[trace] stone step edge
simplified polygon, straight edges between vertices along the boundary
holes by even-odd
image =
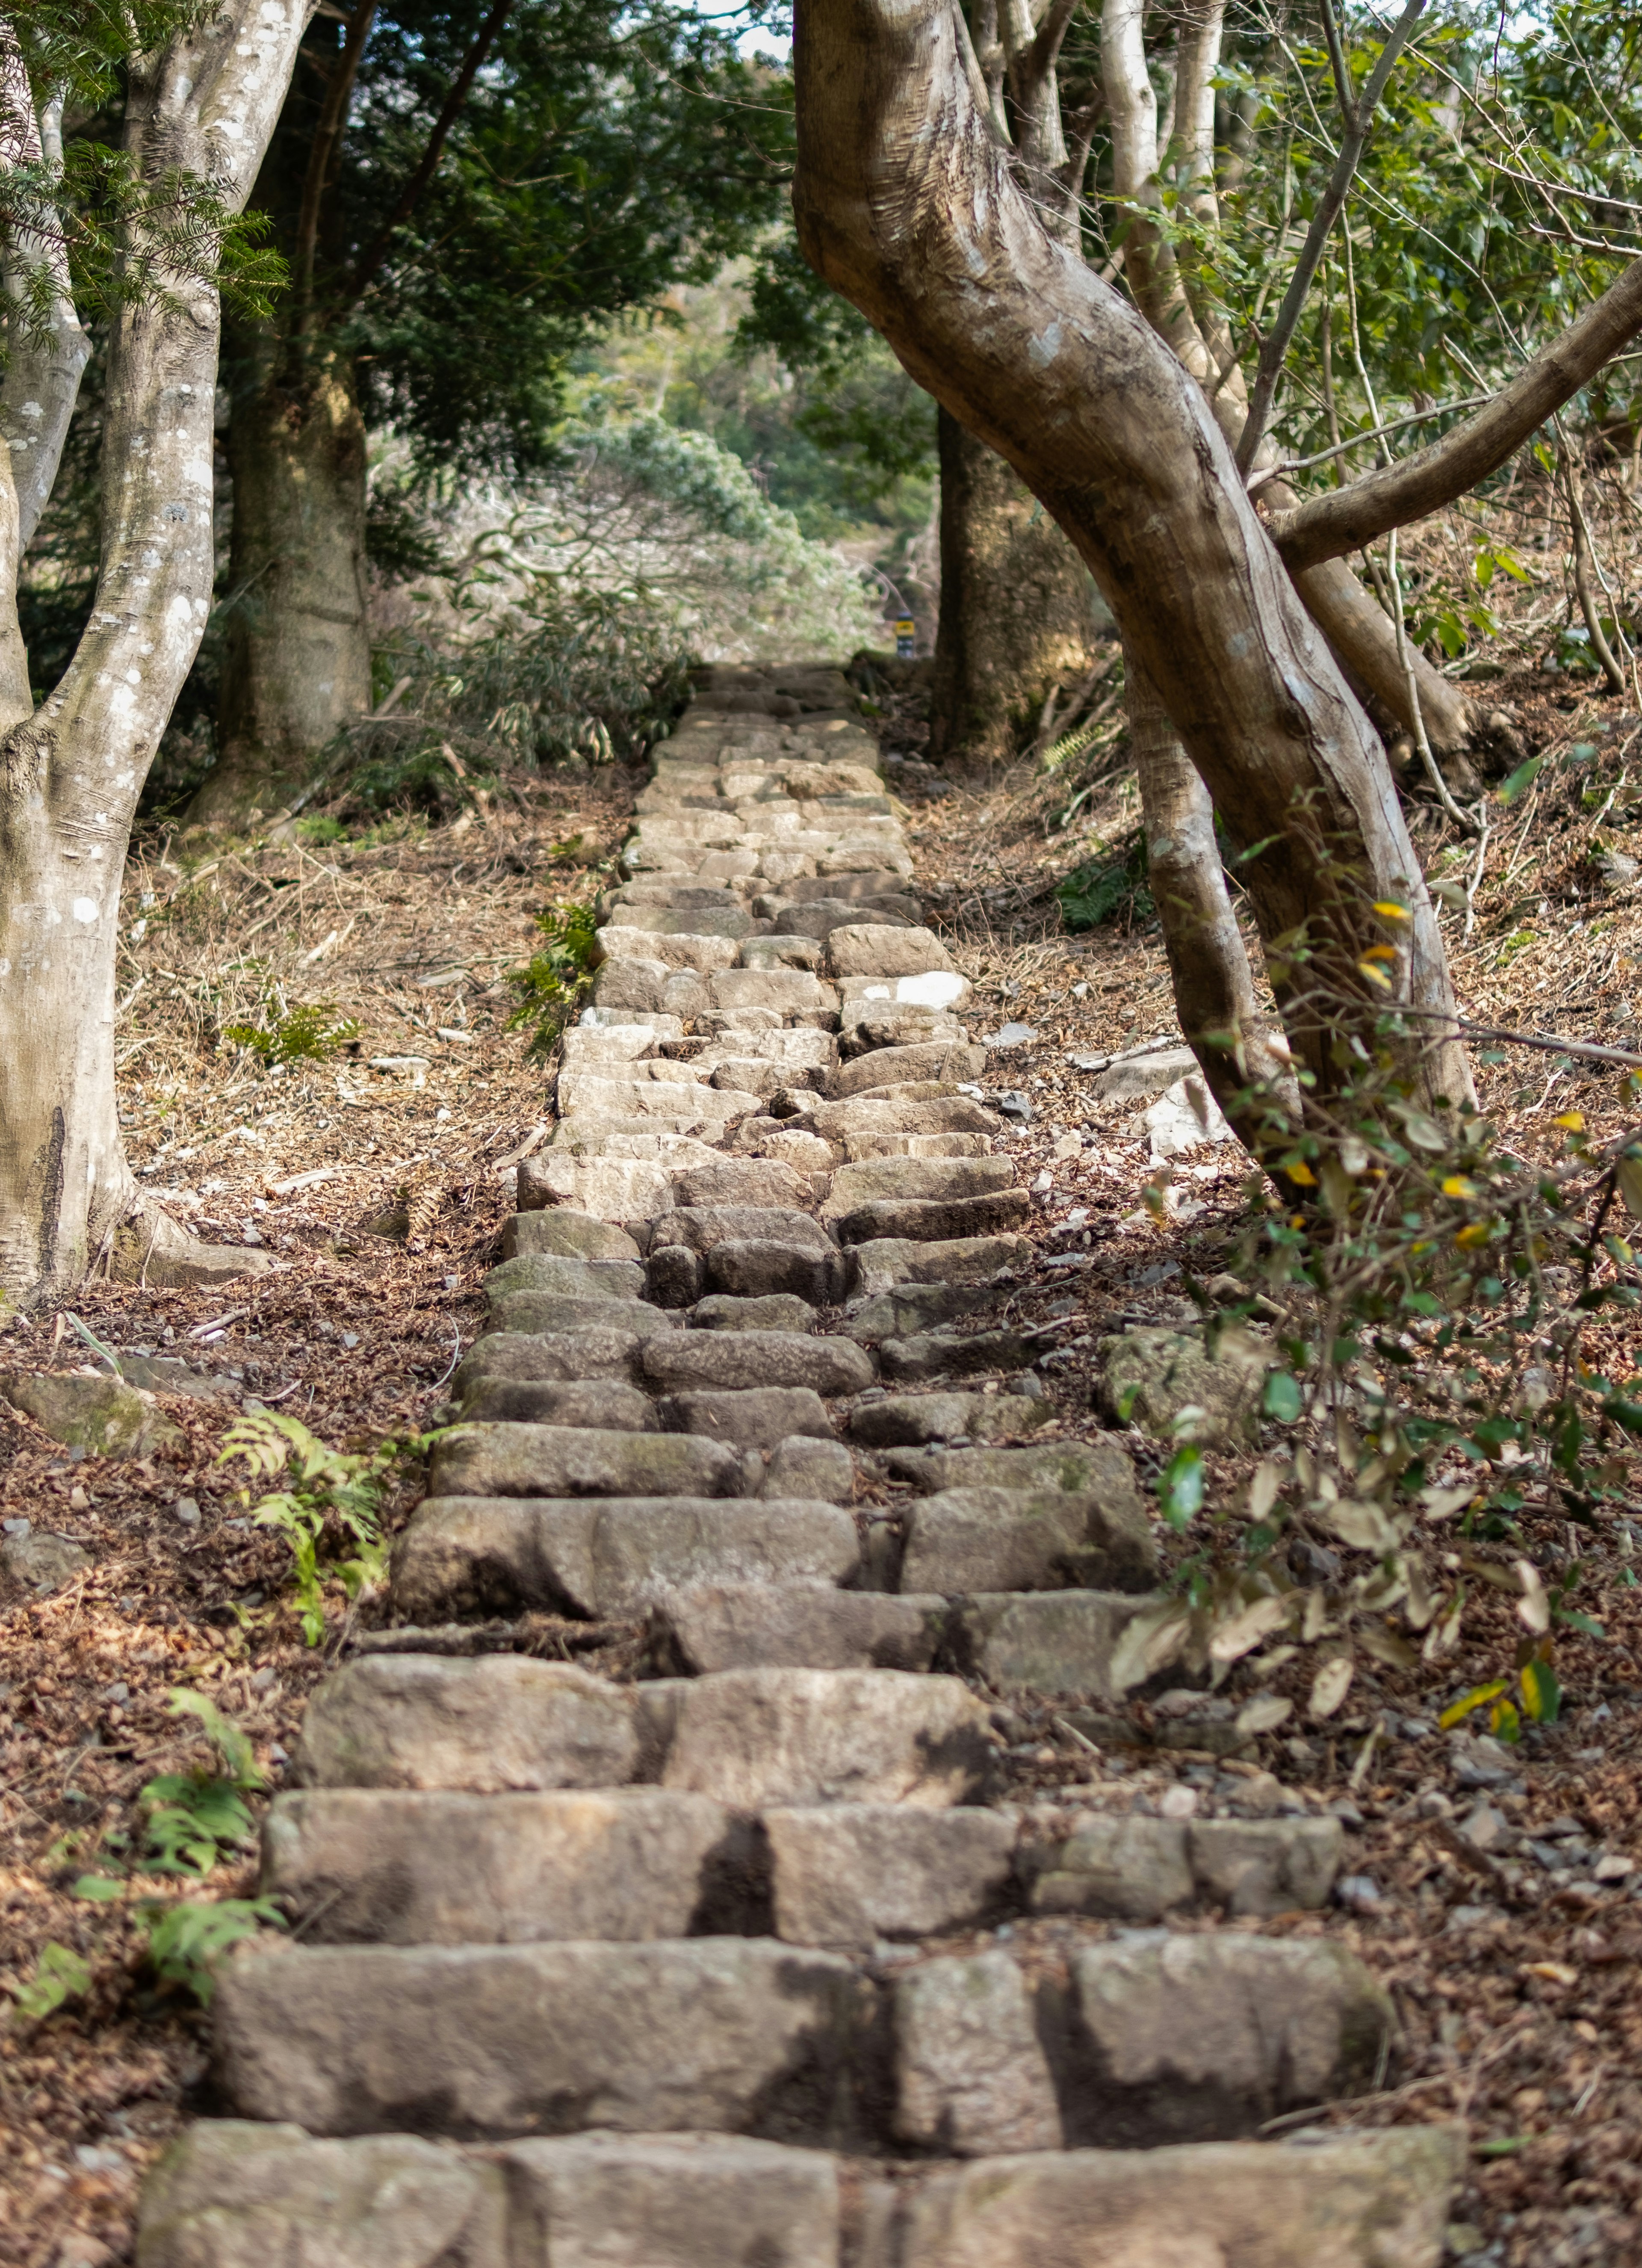
[[[726,2268],[733,2259],[780,2259],[784,2268],[1042,2268],[1042,2262],[1104,2258],[1233,2261],[1282,2268],[1436,2268],[1467,2150],[1457,2122],[1347,2133],[1321,2129],[1272,2142],[1167,2146],[1151,2153],[1094,2150],[895,2164],[715,2135],[595,2132],[501,2146],[456,2146],[397,2132],[346,2140],[315,2140],[297,2126],[208,2119],[171,2145],[144,2183],[137,2241],[140,2268],[229,2268],[248,2257],[306,2258],[313,2242],[341,2268],[391,2258],[401,2268],[504,2268],[527,2260],[551,2268],[591,2258],[610,2241],[653,2268]]]

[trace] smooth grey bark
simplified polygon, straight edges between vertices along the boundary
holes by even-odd
[[[112,328],[102,456],[102,555],[92,617],[65,674],[36,713],[15,723],[0,743],[0,1285],[12,1299],[34,1303],[65,1291],[113,1241],[138,1202],[116,1123],[114,1050],[114,970],[122,862],[141,786],[204,630],[212,585],[213,414],[220,309],[215,285],[197,276],[169,276],[169,305],[154,297],[121,311]],[[175,167],[210,180],[226,205],[243,206],[284,95],[312,0],[234,0],[129,70],[124,146],[145,176]],[[15,571],[0,589],[0,620],[16,634]],[[0,475],[4,513],[17,514],[17,491],[7,468]]]
[[[950,8],[941,0],[801,0],[794,20],[799,158],[793,196],[801,244],[812,263],[880,328],[910,373],[963,423],[1005,456],[1077,543],[1130,645],[1153,681],[1238,850],[1264,845],[1245,871],[1292,1050],[1326,1094],[1338,1083],[1333,1033],[1378,1018],[1381,997],[1359,965],[1381,932],[1372,902],[1394,895],[1409,909],[1407,976],[1411,1002],[1441,1020],[1454,1011],[1434,913],[1373,729],[1304,609],[1248,495],[1205,395],[1143,316],[1042,227],[973,99]],[[1458,1041],[1447,1040],[1424,1058],[1426,1089],[1459,1098],[1469,1084]],[[1307,939],[1309,961],[1291,957],[1296,934]]]

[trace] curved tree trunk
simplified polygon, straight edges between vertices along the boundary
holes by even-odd
[[[1095,625],[1089,572],[1061,528],[1027,490],[1011,467],[942,409],[939,414],[941,593],[931,702],[930,752],[938,761],[954,755],[990,761],[1013,755],[1056,681],[1087,671]]]
[[[191,820],[247,825],[282,808],[312,777],[317,758],[339,730],[367,711],[372,702],[365,551],[366,440],[350,364],[342,357],[328,357],[301,381],[287,381],[275,368],[276,342],[264,335],[232,404],[228,451],[234,490],[230,591],[218,733],[219,759],[190,806]]]
[[[961,422],[1004,453],[1075,541],[1241,850],[1262,846],[1245,871],[1292,1050],[1325,1095],[1338,1084],[1334,1032],[1378,1023],[1381,997],[1359,964],[1383,933],[1373,901],[1395,897],[1405,906],[1410,999],[1440,1020],[1454,1015],[1435,917],[1375,735],[1290,583],[1203,392],[1138,312],[1045,231],[1014,181],[973,98],[948,0],[802,0],[795,19],[799,163],[793,196],[806,255],[883,333],[911,373]],[[1461,1046],[1448,1037],[1422,1059],[1426,1091],[1460,1097],[1469,1086]],[[1284,946],[1299,932],[1310,947],[1303,966]]]
[[[1253,1084],[1277,1085],[1291,1123],[1299,1117],[1300,1094],[1280,1056],[1272,1053],[1255,1000],[1248,961],[1227,892],[1209,794],[1179,740],[1154,685],[1131,649],[1125,647],[1125,696],[1145,826],[1149,882],[1165,939],[1182,1035],[1197,1055],[1211,1092],[1247,1149],[1257,1156],[1269,1138],[1266,1111],[1240,1101]]]
[[[121,310],[113,323],[102,452],[102,559],[92,615],[65,674],[35,715],[14,725],[0,742],[0,1285],[24,1303],[58,1296],[79,1279],[138,1203],[118,1130],[114,1071],[114,977],[122,864],[141,785],[197,647],[209,609],[213,573],[212,453],[220,304],[214,286],[198,277],[171,276],[166,301],[155,295]],[[145,175],[176,167],[211,181],[227,203],[243,205],[287,88],[310,0],[235,0],[129,69],[125,148]],[[15,580],[0,592],[0,606],[15,628]],[[17,490],[5,472],[6,519],[17,526]]]

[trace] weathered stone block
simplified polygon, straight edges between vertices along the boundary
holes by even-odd
[[[978,1486],[950,1490],[914,1502],[906,1508],[907,1537],[901,1579],[907,1590],[954,1595],[1089,1587],[1096,1582],[1116,1582],[1116,1573],[1137,1572],[1132,1539],[1109,1528],[1098,1500],[1051,1490],[1024,1491]]]
[[[316,1688],[306,1713],[295,1771],[301,1784],[310,1787],[466,1788],[480,1792],[621,1785],[637,1769],[639,1745],[631,1693],[569,1666],[500,1655],[460,1661],[416,1655],[382,1655],[348,1663]]]
[[[482,1335],[463,1359],[452,1380],[452,1395],[462,1399],[482,1385],[516,1382],[628,1381],[635,1375],[644,1334],[629,1327],[630,1316],[623,1310],[619,1328],[603,1327],[582,1333],[533,1334],[496,1331]]]
[[[766,1385],[809,1386],[825,1398],[858,1392],[873,1381],[871,1358],[852,1339],[776,1332],[685,1331],[646,1341],[642,1358],[644,1377],[656,1390],[675,1392],[710,1388],[740,1388]]]
[[[1155,1922],[1193,1904],[1196,1892],[1183,1822],[1134,1815],[1087,1816],[1062,1845],[1044,1854],[1045,1863],[1030,1889],[1033,1911],[1042,1913],[1082,1913],[1142,1923]]]
[[[755,1298],[784,1295],[801,1299],[813,1307],[837,1303],[843,1294],[844,1256],[830,1248],[822,1249],[773,1239],[727,1239],[713,1246],[705,1257],[703,1278],[710,1290],[735,1297]]]
[[[675,1726],[661,1784],[698,1792],[744,1808],[844,1802],[898,1802],[942,1809],[983,1793],[990,1782],[994,1751],[983,1708],[957,1678],[879,1671],[755,1668],[684,1683],[677,1690]]]
[[[606,1431],[554,1425],[460,1424],[443,1432],[434,1443],[430,1461],[429,1491],[432,1496],[493,1496],[542,1498],[740,1495],[745,1484],[741,1459],[715,1442],[668,1433]]]
[[[180,1438],[177,1429],[154,1403],[153,1397],[109,1377],[73,1374],[30,1374],[14,1372],[0,1375],[0,1394],[15,1409],[25,1412],[51,1438],[93,1456],[114,1458],[145,1457],[162,1443]]]
[[[775,1294],[746,1299],[716,1292],[698,1300],[687,1320],[693,1329],[807,1334],[814,1325],[815,1311],[807,1302],[792,1294]]]
[[[628,2136],[594,2132],[585,2136],[519,2143],[503,2155],[512,2206],[514,2268],[837,2268],[840,2239],[838,2178],[833,2158],[823,2153],[739,2137],[698,2134]]]
[[[1174,1935],[1160,1931],[1150,1938],[1083,1948],[1071,1961],[1079,2046],[1086,2063],[1076,2091],[1077,2140],[1148,2145],[1171,2140],[1237,2138],[1289,2110],[1357,2093],[1373,2083],[1395,2023],[1390,2000],[1360,1962],[1342,1946],[1326,1940],[1277,1940],[1238,1934]]]
[[[855,1498],[855,1469],[848,1449],[839,1441],[795,1434],[783,1438],[774,1445],[759,1494],[767,1498],[809,1497],[843,1506]]]
[[[843,1165],[836,1171],[821,1212],[823,1219],[836,1219],[870,1203],[887,1200],[954,1200],[1009,1189],[1013,1181],[1013,1161],[1007,1157],[929,1158],[902,1156],[875,1158]]]
[[[827,940],[831,970],[836,977],[898,978],[915,977],[931,972],[955,973],[950,955],[937,936],[926,929],[888,926],[868,922],[833,927]]]
[[[592,1261],[546,1253],[527,1253],[511,1257],[488,1271],[483,1285],[490,1305],[512,1292],[527,1292],[574,1299],[624,1301],[638,1299],[644,1285],[644,1270],[635,1261],[617,1259]]]
[[[1089,2258],[1090,2232],[1098,2232],[1100,2259],[1112,2268],[1438,2268],[1453,2194],[1466,2164],[1463,2129],[1456,2125],[1403,2126],[1370,2133],[1311,2137],[1286,2144],[1227,2143],[1128,2151],[1092,2149],[979,2161],[958,2171],[940,2171],[913,2194],[894,2255],[897,2268],[1080,2268]]]
[[[836,1101],[890,1085],[928,1081],[973,1082],[985,1076],[986,1051],[983,1047],[939,1041],[877,1049],[843,1063],[828,1081],[828,1096]]]
[[[1098,1343],[1097,1397],[1103,1412],[1116,1422],[1130,1422],[1162,1440],[1187,1439],[1204,1444],[1255,1438],[1263,1383],[1272,1358],[1271,1348],[1244,1332],[1228,1329],[1218,1334],[1212,1358],[1201,1334],[1137,1327]],[[1189,1407],[1201,1413],[1182,1430],[1177,1421]]]
[[[1005,2152],[1057,2151],[1062,2145],[1062,2119],[1047,2056],[1039,2040],[1031,1996],[1017,1963],[1001,1950],[966,1956],[939,1958],[919,1964],[896,1978],[894,2006],[896,2063],[895,2132],[903,2139],[960,2157]]]
[[[873,1448],[950,1442],[958,1440],[1001,1440],[1032,1432],[1057,1419],[1058,1413],[1048,1398],[1004,1394],[985,1395],[953,1392],[887,1396],[884,1400],[859,1405],[850,1413],[849,1430],[851,1440]]]
[[[574,1206],[587,1214],[612,1222],[648,1219],[671,1204],[671,1178],[659,1161],[635,1159],[580,1157],[550,1152],[522,1161],[518,1170],[518,1205],[522,1211],[560,1204]]]
[[[1299,1909],[1320,1909],[1327,1904],[1342,1864],[1344,1830],[1338,1818],[1192,1821],[1188,1829],[1189,1851],[1198,1896],[1205,1902],[1223,1905],[1233,1915],[1270,1916]]]
[[[696,1674],[751,1668],[882,1668],[915,1672],[930,1668],[945,1625],[947,1604],[943,1599],[836,1590],[813,1586],[724,1583],[670,1591],[659,1597],[653,1610],[657,1626],[666,1632],[682,1668]]]
[[[1145,1597],[1097,1591],[1071,1590],[1024,1594],[994,1594],[967,1596],[954,1609],[954,1638],[966,1668],[1003,1690],[1027,1690],[1047,1695],[1088,1695],[1102,1702],[1113,1699],[1110,1680],[1111,1658],[1125,1628],[1148,1602]]]
[[[791,1167],[776,1160],[725,1159],[713,1165],[695,1167],[679,1174],[674,1182],[674,1203],[685,1209],[733,1207],[801,1211],[808,1191],[806,1184]]]
[[[488,1329],[493,1333],[532,1336],[585,1336],[588,1339],[614,1327],[643,1338],[674,1330],[679,1324],[676,1315],[640,1300],[621,1301],[577,1298],[546,1292],[522,1291],[508,1292],[490,1302]]]
[[[214,2010],[217,2066],[226,2098],[252,2117],[297,2120],[311,2132],[336,2133],[413,2124],[471,2138],[584,2130],[747,2132],[825,2146],[848,2132],[849,2073],[861,2020],[861,1993],[850,1962],[751,1939],[714,1938],[659,1944],[296,1948],[236,1960],[223,1975]]]
[[[829,1256],[836,1248],[815,1217],[799,1209],[737,1205],[679,1205],[657,1226],[656,1235],[664,1234],[669,1243],[686,1245],[703,1255],[725,1241],[768,1240]]]
[[[292,1792],[277,1796],[263,1824],[261,1893],[291,1901],[307,1943],[474,1944],[590,1940],[628,1941],[757,1932],[769,1873],[747,1822],[707,1798],[648,1788],[487,1794],[346,1788]]]
[[[897,1806],[839,1805],[814,1808],[771,1808],[763,1815],[773,1872],[776,1933],[791,1943],[870,1951],[880,1940],[915,1940],[980,1925],[1005,1909],[1012,1889],[1016,1830],[1012,1819],[998,1812],[972,1808],[924,1810]]]
[[[849,1297],[865,1300],[908,1284],[983,1284],[1003,1272],[1026,1266],[1032,1249],[1025,1238],[1005,1235],[933,1241],[902,1239],[877,1239],[850,1248]]]
[[[811,1388],[766,1388],[727,1391],[705,1389],[666,1398],[661,1405],[661,1420],[670,1430],[700,1435],[739,1449],[769,1450],[789,1435],[811,1435],[831,1441],[835,1432],[822,1401]]]
[[[693,1307],[700,1297],[703,1271],[701,1254],[688,1245],[667,1241],[658,1243],[653,1238],[645,1265],[645,1300],[663,1309],[678,1309]],[[666,1216],[655,1229],[654,1237],[667,1238]]]
[[[884,1336],[880,1344],[880,1362],[885,1379],[908,1382],[948,1376],[972,1376],[1026,1368],[1033,1364],[1042,1343],[1015,1330],[1005,1329],[956,1335],[917,1333],[907,1336]],[[874,1300],[854,1312],[864,1322],[866,1309],[876,1310],[881,1302]],[[951,1288],[911,1286],[904,1291]]]
[[[602,1378],[577,1382],[509,1380],[505,1378],[477,1376],[461,1400],[462,1417],[467,1422],[541,1425],[610,1431],[649,1432],[661,1429],[651,1399],[634,1387]]]
[[[621,1228],[594,1215],[565,1206],[519,1212],[504,1226],[503,1249],[504,1259],[519,1255],[539,1254],[602,1262],[619,1261],[637,1263],[641,1257],[637,1245]]]
[[[858,1245],[873,1239],[906,1239],[926,1243],[998,1235],[1024,1226],[1031,1219],[1031,1200],[1025,1189],[1002,1189],[962,1198],[880,1198],[858,1206],[837,1219],[837,1234],[844,1245]]]
[[[504,2170],[452,2147],[404,2134],[376,2134],[345,2142],[313,2139],[298,2125],[214,2118],[196,2123],[168,2146],[145,2183],[137,2244],[138,2268],[267,2268],[275,2262],[306,2268],[509,2268]]]
[[[530,1605],[589,1616],[639,1617],[666,1590],[700,1581],[844,1583],[858,1570],[858,1546],[853,1521],[836,1506],[819,1500],[659,1498],[534,1501],[497,1498],[431,1499],[420,1507],[394,1549],[393,1594],[402,1610],[418,1617],[453,1612],[513,1612]]]

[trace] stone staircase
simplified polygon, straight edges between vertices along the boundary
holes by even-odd
[[[456,1376],[460,1410],[393,1562],[394,1626],[370,1634],[313,1697],[295,1777],[268,1817],[264,1882],[298,1921],[292,1940],[234,1960],[214,2004],[217,2117],[197,2124],[160,2164],[144,2199],[140,2268],[1432,2268],[1461,2155],[1454,2128],[1258,2130],[1383,2082],[1395,2043],[1391,2003],[1358,1959],[1323,1934],[1260,1933],[1260,1918],[1327,1903],[1342,1853],[1334,1818],[1160,1815],[1006,1800],[1005,1696],[1102,1699],[1111,1651],[1156,1577],[1152,1528],[1121,1440],[1058,1432],[1031,1334],[997,1320],[1028,1259],[1027,1204],[976,1091],[986,1061],[959,1020],[969,988],[921,918],[902,831],[842,676],[808,669],[713,673],[659,761],[604,920],[593,1005],[565,1040],[552,1144],[519,1170],[519,1208],[489,1284],[490,1324]],[[647,1625],[646,1674],[624,1682],[527,1651],[542,1616]]]

